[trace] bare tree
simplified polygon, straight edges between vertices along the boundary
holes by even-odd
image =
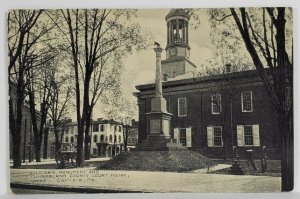
[[[267,90],[271,100],[280,117],[280,127],[282,146],[282,159],[281,163],[282,179],[282,191],[290,191],[293,187],[293,114],[292,89],[292,70],[293,66],[292,57],[292,10],[289,8],[242,8],[236,9],[233,8],[229,9],[209,9],[210,18],[215,31],[221,30],[221,38],[225,41],[231,41],[237,43],[231,47],[236,50],[241,49],[240,47],[246,47],[250,59],[257,70],[259,75]]]
[[[31,64],[36,66],[31,68],[31,69],[27,71],[26,79],[27,85],[26,90],[28,95],[30,111],[32,124],[32,128],[34,137],[34,145],[36,161],[39,162],[41,161],[41,146],[44,132],[44,128],[46,124],[48,111],[50,102],[51,82],[52,69],[51,69],[54,56],[49,49],[46,50],[48,51],[47,55],[41,56],[33,56],[36,58],[33,58]],[[36,107],[36,103],[40,105],[40,107]]]
[[[281,166],[282,180],[282,191],[291,191],[293,188],[293,113],[291,92],[292,90],[292,61],[290,61],[286,48],[286,42],[285,27],[286,21],[285,12],[285,8],[266,8],[267,11],[274,25],[274,33],[276,30],[276,36],[272,37],[270,40],[266,37],[263,39],[265,46],[260,49],[269,66],[271,73],[271,77],[267,74],[257,50],[253,44],[250,35],[251,33],[254,39],[257,35],[251,24],[253,23],[246,9],[240,8],[240,13],[241,17],[238,16],[235,9],[230,9],[241,35],[245,43],[245,45],[262,80],[268,91],[270,97],[276,109],[280,116],[280,127],[282,146],[282,162]],[[271,46],[273,41],[276,43],[276,53],[272,54],[276,56],[271,55],[269,46]],[[267,34],[267,29],[264,25],[264,34]],[[263,22],[265,25],[265,13]],[[274,60],[273,64],[271,60]]]
[[[12,136],[13,148],[13,160],[14,162],[13,167],[17,167],[21,166],[20,148],[21,144],[21,131],[22,119],[23,115],[22,111],[24,100],[26,96],[26,89],[27,83],[25,79],[26,73],[31,69],[32,65],[32,57],[31,57],[34,53],[34,47],[48,31],[48,29],[41,29],[37,28],[38,21],[41,17],[43,10],[14,10],[10,12],[9,11],[7,20],[8,22],[8,50],[9,62],[8,66],[9,80],[9,97],[10,95],[9,104],[9,124],[10,132]]]
[[[51,81],[50,102],[49,110],[48,114],[51,120],[53,126],[55,137],[55,152],[59,152],[57,151],[61,148],[62,138],[65,130],[66,124],[66,115],[69,114],[69,111],[72,105],[72,102],[70,101],[73,96],[73,88],[71,84],[69,83],[71,77],[66,74],[59,74],[56,67],[52,69],[51,77]],[[58,64],[58,60],[56,60],[56,64]]]
[[[84,160],[82,158],[89,159],[89,152],[88,148],[90,137],[89,132],[92,112],[95,105],[99,99],[106,91],[113,90],[118,87],[120,80],[120,75],[122,71],[122,58],[132,51],[134,47],[137,51],[145,48],[146,36],[142,37],[140,33],[140,26],[132,21],[136,11],[127,9],[123,10],[109,10],[105,9],[81,10],[61,10],[58,14],[59,20],[55,20],[65,39],[70,47],[69,51],[69,56],[72,61],[72,66],[74,69],[75,77],[76,107],[78,127],[77,152],[77,165],[80,166]]]

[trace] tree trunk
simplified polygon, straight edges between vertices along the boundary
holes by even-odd
[[[34,149],[37,163],[38,162],[40,162],[40,143],[39,144],[40,139],[37,124],[37,120],[35,107],[35,103],[34,94],[32,90],[29,90],[29,99],[30,111],[32,123],[32,127],[34,136]]]
[[[282,155],[281,166],[281,170],[282,182],[281,180],[282,191],[292,191],[294,184],[294,177],[293,179],[294,173],[294,153],[293,149],[294,145],[293,140],[293,125],[292,118],[285,117],[284,115],[281,115],[281,127],[282,139],[281,137],[282,143]]]
[[[128,141],[129,127],[128,125],[125,125],[125,130],[122,132],[124,132],[123,136],[124,138],[123,137],[124,141],[124,149],[126,153],[128,150]]]
[[[57,153],[60,149],[61,145],[60,147],[59,135],[59,131],[57,127],[57,126],[54,125],[54,129],[55,139],[55,153]]]
[[[20,98],[20,96],[18,96],[17,112],[17,117],[13,134],[13,162],[13,167],[16,168],[21,166],[21,137],[22,119],[23,116],[22,111],[22,101]]]
[[[41,148],[43,141],[44,127],[46,122],[48,110],[46,106],[46,102],[44,101],[41,105],[41,117],[39,129],[36,147],[36,160],[37,162],[41,162]],[[47,139],[44,138],[44,141],[47,142]]]
[[[84,113],[82,118],[81,119],[78,123],[79,123],[78,131],[77,144],[77,154],[76,161],[77,167],[81,166],[84,162],[84,151],[83,147],[84,135],[84,125],[85,117],[85,113]],[[82,111],[85,112],[85,110]]]
[[[286,91],[288,84],[293,82],[292,81],[291,77],[288,73],[289,66],[288,61],[288,57],[286,57],[285,40],[286,42],[285,35],[285,8],[278,8],[278,14],[276,26],[277,34],[276,33],[277,51],[277,56],[279,69],[278,73],[280,74],[279,79],[278,77],[279,83],[278,89],[276,89],[278,97],[281,103],[283,111],[280,114],[281,122],[281,126],[282,154],[281,166],[282,182],[282,191],[291,191],[293,188],[294,182],[293,167],[294,163],[293,156],[294,152],[293,151],[293,119],[292,114],[289,114],[289,110],[286,106],[288,99]]]
[[[13,146],[13,168],[17,168],[21,166],[21,147],[20,149],[21,143],[21,138],[20,133],[16,133],[16,135],[12,136]]]
[[[21,165],[21,131],[23,114],[22,110],[23,104],[23,98],[24,94],[23,85],[23,79],[19,79],[17,86],[16,101],[16,105],[14,105],[11,87],[9,89],[10,94],[9,105],[9,117],[10,123],[9,125],[12,138],[13,152],[12,150],[13,160],[13,167],[16,168],[20,167]],[[22,76],[22,71],[20,71],[20,75]],[[14,111],[14,107],[16,108]],[[25,150],[27,149],[22,149]]]
[[[84,139],[84,158],[85,160],[89,159],[90,154],[89,149],[89,128],[91,116],[92,108],[89,104],[89,96],[90,80],[91,76],[89,72],[90,71],[87,71],[85,76],[84,89],[84,93],[83,98],[84,96],[83,105],[83,113],[84,115],[82,119],[83,119],[82,125],[85,127],[83,129],[85,134]]]
[[[44,142],[43,155],[43,159],[47,159],[48,157],[48,141],[49,129],[50,128],[46,127],[44,129]]]
[[[91,139],[90,134],[89,130],[90,132],[91,114],[87,114],[87,116],[85,126],[85,140],[84,138],[85,143],[84,148],[85,156],[84,158],[85,160],[89,160],[90,159],[90,155]]]

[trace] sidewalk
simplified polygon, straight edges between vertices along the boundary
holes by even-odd
[[[31,162],[27,162],[29,161],[27,159],[24,164],[22,161],[22,165],[43,165],[52,164],[56,164],[56,163],[55,159],[41,159],[41,162],[36,162],[35,160]],[[97,158],[92,158],[89,160],[85,160],[85,162],[89,162],[100,161],[98,162],[102,161],[106,161],[110,159],[109,157],[101,157]],[[10,166],[13,166],[13,160],[10,160]]]
[[[14,185],[25,185],[30,186],[36,189],[43,188],[43,189],[72,191],[81,190],[93,190],[93,192],[178,192],[280,192],[281,181],[281,177],[257,176],[241,176],[214,174],[208,174],[203,171],[199,172],[182,173],[172,172],[157,172],[135,171],[127,171],[95,170],[95,168],[82,168],[78,169],[51,170],[33,169],[11,169],[11,183]],[[219,167],[223,168],[224,164]]]

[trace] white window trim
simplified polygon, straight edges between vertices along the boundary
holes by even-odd
[[[187,102],[185,97],[183,98],[178,98],[178,102],[177,101],[178,107],[178,117],[186,117],[187,115]],[[182,99],[186,100],[185,101],[186,114],[184,115],[180,115],[180,105],[179,101]]]
[[[222,126],[207,126],[207,147],[212,148],[217,148],[224,147],[223,136],[223,130]],[[221,145],[216,146],[215,144],[214,146],[214,139],[215,137],[214,133],[215,135],[214,130],[216,128],[221,128]],[[211,129],[211,145],[208,141],[209,139],[208,130]]]
[[[213,115],[219,115],[222,111],[222,99],[221,94],[212,94],[211,97],[211,110]],[[213,96],[220,96],[220,105],[219,110],[220,108],[219,112],[214,112],[213,107],[214,101],[213,100]]]
[[[191,147],[192,143],[192,140],[190,141],[191,143],[188,143],[188,132],[187,132],[189,128],[182,128],[178,128],[178,143],[180,143],[180,137],[181,139],[180,134],[180,130],[184,130],[183,129],[185,130],[185,137],[186,143],[186,147]],[[191,132],[191,128],[190,126],[190,130]],[[192,137],[190,138],[192,139]]]
[[[255,124],[251,125],[236,125],[238,126],[242,126],[242,142],[243,144],[238,147],[257,147],[261,146],[260,142],[260,138],[261,139],[259,130],[258,129],[258,134],[259,138],[258,136],[259,141],[258,139],[259,144],[257,145],[255,145],[255,137],[254,126],[258,126],[259,129],[259,125],[258,124]],[[253,145],[247,145],[245,144],[245,140],[244,127],[246,126],[251,126],[252,128],[252,129]]]
[[[241,94],[241,100],[242,112],[253,112],[253,102],[252,95],[252,91],[242,91]],[[251,110],[247,111],[248,110],[244,110],[243,103],[243,93],[246,92],[250,92],[251,98]]]

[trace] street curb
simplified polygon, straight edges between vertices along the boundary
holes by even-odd
[[[151,193],[149,192],[139,191],[121,190],[105,189],[97,188],[79,187],[67,187],[43,185],[24,184],[20,183],[10,183],[10,188],[33,189],[36,190],[59,191],[64,192],[85,193]]]

